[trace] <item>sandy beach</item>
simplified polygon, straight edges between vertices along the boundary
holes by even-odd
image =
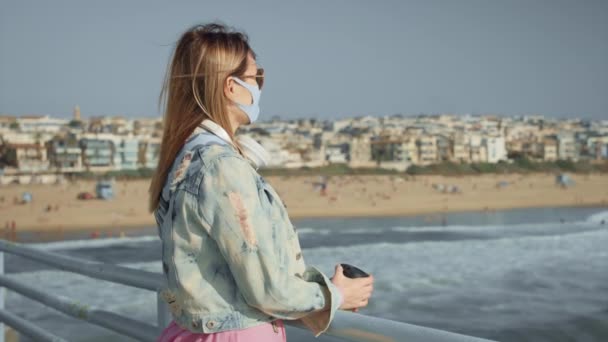
[[[315,183],[319,181],[319,176],[271,176],[265,177],[281,196],[292,219],[304,217],[335,217],[440,214],[444,212],[490,210],[533,207],[578,206],[608,206],[608,175],[572,175],[576,184],[565,189],[555,185],[554,174],[517,175],[485,175],[456,177],[428,176],[355,175],[333,176],[328,179],[326,192],[323,196]],[[144,227],[156,227],[152,214],[146,213],[149,180],[116,181],[114,200],[77,200],[77,194],[83,191],[94,192],[95,182],[81,181],[59,185],[12,185],[0,187],[0,236],[6,238],[14,224],[15,232],[23,232],[51,234],[58,238],[64,233],[74,231],[86,231],[97,232],[100,236],[127,232]],[[26,204],[16,204],[25,190],[33,194],[33,202]],[[443,193],[440,185],[458,186],[460,193]],[[498,182],[507,182],[505,186],[498,186]]]

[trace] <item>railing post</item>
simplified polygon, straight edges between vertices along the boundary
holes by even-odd
[[[0,310],[4,310],[5,306],[5,288],[1,286],[0,287]],[[0,322],[0,342],[5,342],[5,326],[3,322]],[[4,252],[0,251],[0,275],[4,275]]]
[[[157,290],[157,314],[158,330],[159,334],[170,324],[172,317],[170,313],[168,305],[166,301],[161,297],[160,290]]]

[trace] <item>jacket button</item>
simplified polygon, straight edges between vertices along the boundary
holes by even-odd
[[[300,251],[298,254],[297,252],[296,259],[297,260],[299,260],[300,259],[302,255]]]
[[[216,322],[214,321],[210,321],[208,322],[207,322],[206,326],[211,329],[214,327]]]

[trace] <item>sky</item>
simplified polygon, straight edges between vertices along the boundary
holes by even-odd
[[[158,101],[162,81],[173,46],[183,31],[194,24],[218,21],[245,32],[267,75],[260,101],[260,120],[278,116],[284,119],[303,118],[340,118],[367,115],[377,116],[448,113],[457,114],[544,115],[550,117],[572,117],[608,119],[608,1],[602,0],[495,0],[393,0],[371,1],[343,0],[275,1],[62,1],[0,0],[0,114],[70,117],[75,105],[79,105],[83,116],[120,115],[131,117],[154,117],[162,114]]]

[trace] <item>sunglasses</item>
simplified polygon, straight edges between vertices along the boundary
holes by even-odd
[[[260,90],[262,89],[264,82],[264,69],[262,68],[258,68],[256,74],[257,75],[242,76],[239,78],[255,78],[256,81]]]
[[[262,68],[258,68],[256,74],[257,75],[242,76],[239,78],[255,78],[259,88],[261,90],[263,86],[264,82],[264,69]],[[189,74],[185,74],[187,75],[178,75],[172,77],[174,78],[190,78],[194,76],[195,75]],[[199,77],[204,77],[204,75],[200,74]]]

